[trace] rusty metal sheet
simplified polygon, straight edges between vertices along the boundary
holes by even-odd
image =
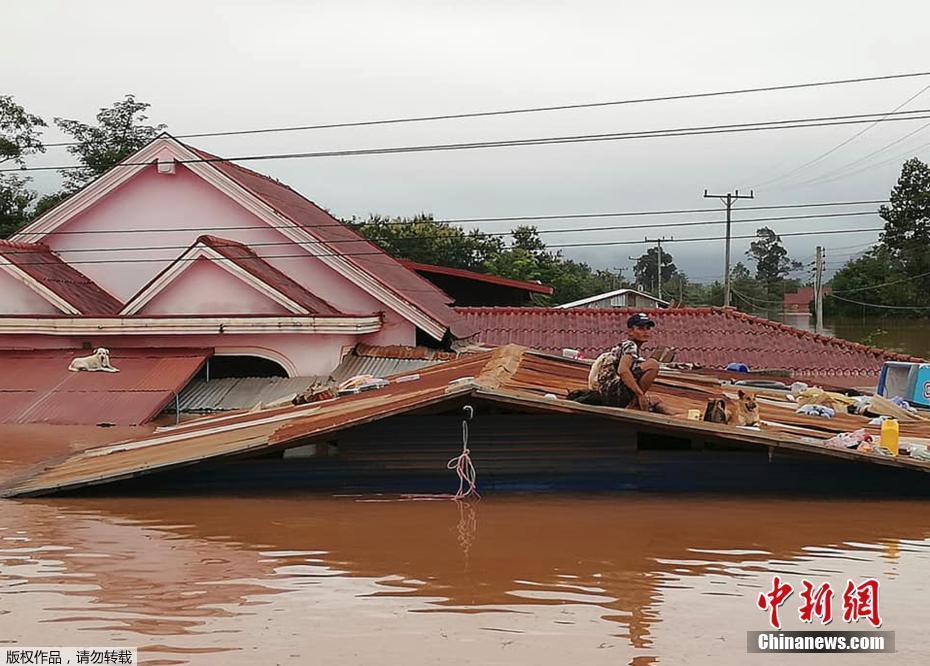
[[[16,422],[16,419],[36,401],[37,395],[35,391],[0,391],[0,423],[5,423]]]
[[[116,391],[72,392],[61,392],[55,391],[47,393],[27,406],[20,414],[11,416],[7,422],[20,424],[37,423],[56,425],[74,425],[76,419],[80,418],[82,424],[93,425],[135,425],[145,423],[156,416],[175,399],[175,393],[171,391],[120,392]]]
[[[93,425],[104,423],[119,425],[137,425],[148,421],[160,412],[200,369],[212,351],[199,349],[111,349],[111,362],[121,372],[69,372],[68,367],[73,358],[88,354],[86,350],[60,349],[39,351],[0,351],[0,420],[6,423],[43,423],[69,425]]]

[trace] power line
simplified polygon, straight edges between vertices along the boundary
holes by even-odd
[[[926,123],[894,140],[887,143],[861,157],[812,178],[785,186],[791,188],[799,187],[804,185],[825,182],[831,182],[885,163],[899,159],[898,154],[893,158],[872,165],[868,165],[854,172],[843,175],[838,175],[857,165],[862,163],[898,144],[930,127],[930,123]],[[923,144],[917,148],[906,151],[919,150],[929,144]]]
[[[526,221],[539,221],[623,217],[656,216],[719,212],[717,208],[694,209],[631,211],[550,215],[536,215],[433,219],[421,221],[411,221],[393,220],[378,223],[391,226],[411,226],[424,223],[445,224],[457,224]],[[212,227],[153,228],[139,229],[103,230],[70,230],[55,231],[55,235],[113,234],[232,230],[267,229],[267,224],[255,225]],[[740,207],[742,211],[793,209],[881,204],[889,200],[869,200],[809,203]],[[750,218],[745,221],[767,221],[797,219],[810,219],[806,216],[792,217],[785,216],[768,218]],[[847,212],[823,215],[823,217],[839,217],[855,215],[874,214],[873,210],[859,213]],[[27,228],[16,233],[22,236],[39,236],[44,234],[29,232]],[[305,225],[281,225],[280,229],[297,228],[305,228]],[[347,224],[370,224],[370,221],[355,222],[350,220]],[[717,221],[707,221],[711,224]]]
[[[788,177],[795,174],[827,157],[864,134],[876,126],[881,120],[876,120],[826,151],[820,154],[812,159],[781,175],[764,181],[755,187],[774,183],[783,180]],[[930,89],[930,85],[927,85],[893,109],[889,114],[891,114],[898,111],[925,92]]]
[[[597,102],[578,103],[474,112],[343,122],[263,128],[258,129],[195,133],[176,135],[180,138],[197,138],[260,134],[384,125],[424,122],[537,113],[672,101],[801,89],[921,77],[930,75],[930,71],[863,77],[771,86],[649,97]],[[45,143],[45,147],[76,146],[76,142]]]
[[[382,250],[367,252],[346,252],[269,255],[254,258],[258,260],[277,258],[298,258],[382,256],[386,253]],[[80,260],[66,263],[70,265],[87,264],[136,263],[170,263],[180,258],[174,257],[165,257],[161,258],[143,258]],[[866,228],[840,229],[782,233],[780,238],[846,234],[851,233],[866,233],[882,231],[882,227]],[[644,244],[643,240],[628,241],[597,241],[577,243],[548,244],[548,248],[602,247],[609,246],[640,245]],[[707,237],[676,238],[665,242],[675,243],[690,242],[706,242],[724,240],[726,236],[711,236]],[[327,245],[330,243],[318,241],[292,241],[289,245]],[[35,265],[46,265],[45,262],[17,262],[14,266]],[[733,239],[754,239],[758,236],[754,235],[732,236]],[[136,251],[153,251],[157,248],[147,247]],[[373,243],[365,239],[361,239],[357,242]],[[2,265],[9,265],[12,263],[6,260]],[[209,260],[217,260],[206,257],[199,258]],[[71,250],[61,250],[62,254]],[[196,258],[190,260],[196,262]]]
[[[926,142],[917,146],[898,153],[891,157],[878,162],[867,164],[858,169],[844,173],[848,168],[856,163],[881,152],[895,144],[900,140],[892,142],[857,161],[851,162],[844,166],[817,177],[787,186],[788,190],[813,184],[826,184],[849,177],[880,166],[901,160],[905,156],[914,154],[930,146],[930,142]],[[905,135],[902,139],[930,127],[930,122],[918,128],[915,132]]]
[[[887,305],[863,302],[850,299],[843,298],[832,293],[824,295],[844,302],[861,306],[874,308],[896,310],[921,311],[930,310],[930,306],[901,306]]]
[[[536,234],[576,233],[664,228],[708,226],[726,223],[726,220],[693,220],[687,221],[648,224],[604,225],[549,229],[537,229]],[[199,227],[156,228],[113,230],[92,230],[56,231],[49,234],[60,235],[108,234],[113,235],[147,233],[176,233],[214,231],[226,231],[252,229],[269,229],[268,225],[249,225],[233,227]],[[791,221],[875,215],[875,211],[845,211],[841,212],[792,216],[775,216],[739,219],[731,222],[742,224],[758,222]],[[359,238],[352,238],[329,240],[329,244],[358,242],[370,239],[363,236]],[[479,232],[486,237],[505,237],[513,235],[513,230],[503,232]],[[288,245],[291,241],[253,243],[249,246],[263,246]],[[396,236],[390,241],[422,240],[422,236]],[[77,248],[69,251],[109,251],[122,248]],[[186,249],[187,246],[162,246],[157,248],[143,247],[137,249]],[[282,225],[274,228],[279,229],[308,229],[301,225]],[[40,234],[26,231],[19,234],[26,236]],[[436,239],[437,241],[452,242],[457,239]],[[401,223],[394,226],[403,226],[416,223]],[[343,225],[319,225],[324,228]]]
[[[559,219],[576,219],[606,217],[648,216],[657,215],[705,213],[717,212],[720,208],[697,208],[693,209],[635,211],[550,215],[538,215],[495,217],[447,218],[434,221],[441,223],[453,223],[460,224],[484,222],[511,221],[525,221]],[[744,211],[786,209],[821,207],[883,204],[888,203],[888,199],[867,200],[774,205],[750,206],[741,206],[739,210]]]
[[[832,293],[846,294],[872,290],[913,281],[922,278],[930,276],[930,272],[928,272],[899,279],[865,287],[835,291]]]
[[[690,136],[734,133],[858,124],[873,122],[881,114],[871,113],[769,121],[750,123],[672,128],[642,131],[560,136],[473,142],[417,145],[291,153],[248,155],[232,157],[214,157],[174,160],[179,164],[256,161],[397,154],[550,145]],[[888,122],[930,119],[930,109],[923,109],[884,115],[877,122]],[[20,167],[0,169],[0,172],[65,170],[82,169],[87,165],[58,165],[60,166]],[[153,162],[121,162],[114,167],[147,166]]]
[[[753,305],[763,304],[784,305],[784,300],[772,301],[774,300],[757,299],[751,298],[742,293],[741,292],[731,288],[733,294],[745,301]]]

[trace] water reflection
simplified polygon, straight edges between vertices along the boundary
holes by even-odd
[[[0,521],[0,636],[10,644],[141,645],[154,663],[248,663],[258,657],[287,661],[294,654],[353,663],[418,663],[436,660],[563,663],[567,655],[591,663],[700,663],[704,657],[718,663],[746,663],[745,630],[765,628],[752,602],[772,575],[829,577],[838,585],[848,577],[878,576],[885,587],[885,621],[899,631],[899,649],[930,649],[919,619],[930,610],[923,571],[930,560],[930,520],[922,503],[689,497],[665,498],[631,495],[591,497],[537,496],[492,498],[470,505],[441,500],[377,497],[76,499],[3,503]]]

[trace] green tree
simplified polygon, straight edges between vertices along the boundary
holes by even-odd
[[[634,265],[633,270],[636,282],[644,291],[655,292],[657,288],[658,262],[658,249],[654,247],[649,249],[639,257]],[[663,285],[674,277],[679,272],[674,262],[674,257],[669,253],[663,250],[661,274]]]
[[[45,149],[41,141],[41,134],[39,128],[47,126],[43,119],[27,112],[9,96],[0,96],[0,164],[11,160],[21,165],[25,156],[39,152],[44,152]]]
[[[757,228],[756,237],[758,238],[751,243],[747,255],[756,262],[756,279],[768,286],[774,285],[785,278],[794,270],[800,269],[803,265],[798,262],[791,260],[778,235],[768,227]]]
[[[45,150],[41,140],[40,128],[45,127],[46,123],[39,117],[29,113],[10,96],[0,96],[0,164],[9,163],[23,165],[25,157]],[[36,196],[35,192],[28,187],[31,178],[3,172],[0,176],[0,238],[6,238],[13,233],[29,219],[30,207]]]
[[[913,278],[913,286],[918,287],[922,293],[920,305],[930,303],[930,275],[923,275],[930,272],[930,167],[919,159],[913,158],[904,163],[900,176],[891,193],[889,206],[883,205],[879,210],[879,214],[885,221],[881,241],[888,252],[887,256],[894,260],[894,265]]]
[[[72,137],[75,143],[68,147],[68,151],[77,159],[81,166],[75,169],[61,170],[64,179],[63,192],[68,195],[79,189],[93,179],[111,168],[124,158],[145,146],[166,128],[164,124],[154,125],[145,124],[149,117],[144,113],[151,107],[149,103],[138,101],[131,94],[107,108],[101,108],[96,116],[97,124],[88,124],[75,120],[55,117],[55,123],[60,129]]]
[[[5,239],[17,231],[30,217],[30,206],[36,197],[36,193],[27,187],[28,180],[13,174],[0,174],[0,239]]]
[[[498,253],[484,264],[487,272],[516,279],[537,280],[553,287],[553,295],[549,297],[534,296],[534,302],[540,305],[566,303],[615,289],[627,285],[621,276],[606,270],[595,271],[586,263],[567,259],[558,251],[554,252],[548,249],[534,226],[516,227],[511,233],[512,241],[508,248]]]
[[[907,279],[907,271],[899,259],[884,245],[879,244],[863,255],[849,260],[833,277],[829,285],[841,298],[826,297],[825,302],[825,312],[829,314],[842,314],[849,315],[863,313],[863,306],[848,301],[885,305],[921,304],[921,291],[914,281]],[[879,311],[868,309],[870,314],[893,314],[892,310]]]
[[[347,220],[350,226],[393,256],[419,262],[478,271],[482,271],[486,261],[504,249],[504,242],[498,237],[493,237],[476,230],[467,232],[460,228],[434,219],[431,215],[421,214],[410,218],[400,217],[395,219],[373,214],[365,221]]]

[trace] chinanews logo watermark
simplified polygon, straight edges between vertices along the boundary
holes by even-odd
[[[877,631],[883,625],[880,613],[880,584],[878,580],[870,578],[861,581],[847,580],[840,599],[842,606],[837,618],[847,625],[871,625],[869,630],[838,630],[782,631],[781,613],[786,610],[784,606],[796,591],[795,586],[776,575],[769,589],[759,594],[756,601],[757,607],[766,614],[773,631],[747,631],[747,650],[751,653],[868,653],[894,652],[894,631]],[[834,591],[829,581],[818,585],[802,578],[796,599],[800,602],[797,607],[798,618],[803,623],[827,626],[834,622]]]

